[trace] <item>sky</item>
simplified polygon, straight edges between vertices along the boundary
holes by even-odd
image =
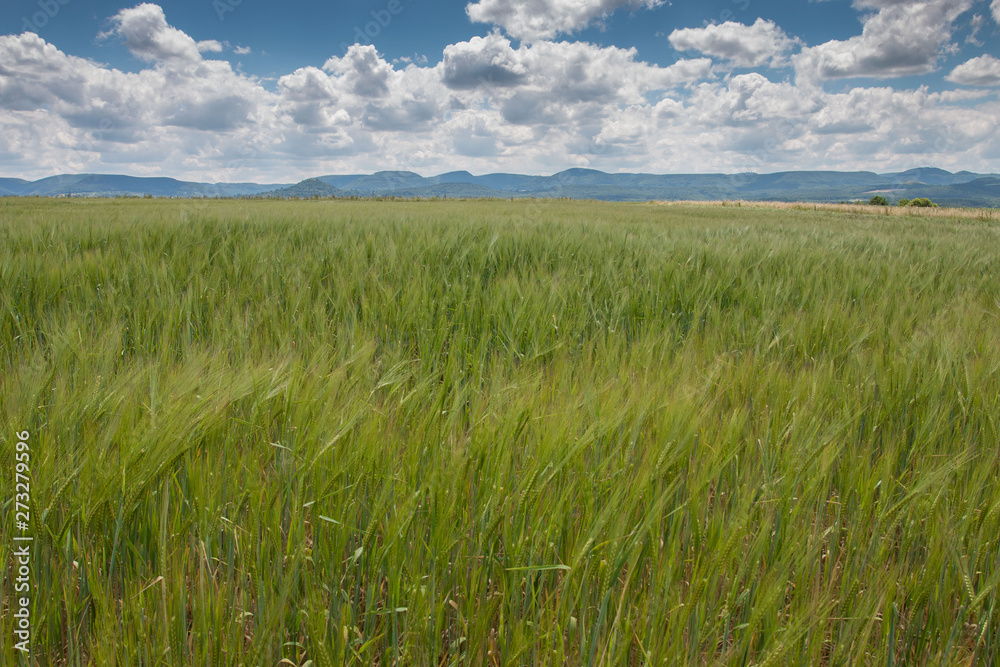
[[[334,0],[330,1],[200,0],[134,4],[104,0],[4,0],[0,15],[0,176],[34,179],[61,173],[112,173],[213,182],[291,183],[311,176],[405,170],[431,175],[454,170],[551,174],[570,167],[645,173],[732,173],[822,169],[888,172],[923,166],[1000,173],[1000,0],[444,0]]]

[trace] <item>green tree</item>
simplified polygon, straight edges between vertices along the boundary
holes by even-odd
[[[870,199],[869,204],[873,206],[888,206],[889,204],[886,198],[880,195],[875,195]]]
[[[898,201],[898,206],[901,207],[905,207],[910,206],[911,202],[909,199],[903,198]]]

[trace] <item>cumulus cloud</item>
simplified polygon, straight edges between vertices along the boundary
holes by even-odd
[[[277,115],[292,124],[286,130],[314,133],[332,133],[350,137],[352,145],[364,145],[359,134],[367,131],[384,132],[418,131],[427,128],[433,121],[442,119],[443,107],[448,92],[437,68],[422,67],[409,63],[402,69],[397,69],[378,54],[374,46],[357,44],[350,47],[344,57],[332,57],[324,65],[323,70],[313,67],[301,68],[278,79]]]
[[[955,20],[972,6],[972,0],[855,0],[855,8],[877,10],[864,18],[862,34],[846,40],[833,40],[814,47],[804,48],[793,60],[798,76],[806,80],[815,80],[857,77],[895,77],[924,74],[935,70],[943,51],[948,49]]]
[[[949,81],[963,85],[986,86],[1000,86],[1000,60],[990,55],[984,55],[973,58],[958,66],[945,78]]]
[[[550,39],[559,34],[571,33],[587,26],[619,9],[625,8],[631,11],[654,8],[664,4],[665,0],[479,0],[466,6],[466,12],[473,22],[490,23],[500,26],[511,36],[528,41]]]
[[[293,122],[309,131],[319,128],[331,128],[349,120],[349,114],[336,105],[339,96],[336,87],[328,74],[315,67],[305,67],[297,70],[291,74],[281,77],[278,82],[278,89],[281,102],[280,106],[283,113],[291,117]]]
[[[380,57],[373,45],[364,45],[356,44],[351,46],[343,58],[332,57],[324,64],[323,69],[332,73],[348,85],[353,94],[368,98],[377,98],[386,96],[389,92],[389,79],[393,71],[392,65]]]
[[[702,80],[715,78],[713,71],[713,61],[708,58],[693,58],[679,60],[663,70],[659,79],[659,84],[665,88],[669,88]]]
[[[736,67],[754,67],[763,65],[778,66],[783,64],[784,55],[795,46],[802,43],[796,38],[789,38],[783,30],[772,21],[758,18],[752,26],[730,21],[701,28],[690,28],[674,30],[668,38],[674,48],[681,51],[695,50],[707,55],[728,60]]]
[[[336,100],[338,95],[336,87],[327,73],[315,67],[310,66],[295,70],[292,74],[281,77],[278,82],[278,86],[282,99],[292,102],[330,102]]]
[[[474,37],[470,40],[445,47],[443,54],[443,76],[445,84],[451,89],[465,89],[474,88],[485,84],[493,86],[511,86],[524,80],[527,70],[518,53],[513,49],[509,40],[494,31],[486,37]]]
[[[991,7],[991,11],[994,18],[997,23],[1000,24],[1000,0],[992,0]]]
[[[199,44],[190,36],[168,24],[162,8],[156,4],[144,3],[135,7],[122,10],[111,19],[114,27],[111,32],[122,37],[129,51],[138,58],[148,61],[165,63],[182,62],[196,62],[201,59],[200,50],[221,50],[221,44],[214,42],[219,48],[212,49],[210,43],[204,42],[205,48],[199,48]]]

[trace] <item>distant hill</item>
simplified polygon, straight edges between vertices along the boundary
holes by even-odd
[[[444,183],[448,184],[452,183],[477,184],[477,177],[467,171],[454,171],[439,175],[429,180],[434,180],[438,183]]]
[[[803,171],[801,172],[783,172],[771,174],[760,175],[753,179],[746,187],[747,191],[778,192],[807,190],[849,190],[870,188],[874,186],[887,185],[892,182],[872,172],[839,172],[817,171]]]
[[[320,176],[316,179],[339,188],[346,189],[349,184],[354,181],[363,178],[365,175],[358,174],[356,175],[338,175]]]
[[[973,206],[995,208],[1000,206],[1000,178],[994,177],[986,177],[963,183],[943,186],[909,185],[901,193],[894,193],[894,199],[906,198],[910,199],[925,197],[942,206],[957,207]]]
[[[535,176],[530,176],[518,174],[500,173],[493,173],[480,176],[474,176],[470,183],[481,185],[495,189],[505,191],[516,191],[522,188],[524,184],[532,180]]]
[[[5,196],[15,195],[14,196],[23,194],[23,191],[30,182],[17,178],[0,178],[0,195]]]
[[[904,172],[882,175],[886,178],[896,183],[918,183],[930,185],[951,185],[968,183],[986,176],[996,176],[995,174],[983,175],[965,171],[954,173],[941,169],[928,167],[912,169]]]
[[[259,196],[266,197],[293,198],[328,197],[347,197],[352,195],[353,193],[334,186],[316,178],[312,178],[300,182],[294,185],[263,193]]]
[[[453,171],[426,177],[410,171],[382,171],[371,174],[324,175],[295,184],[199,183],[172,179],[90,174],[59,175],[32,182],[17,178],[0,178],[0,196],[96,196],[149,195],[160,197],[233,197],[256,196],[283,197],[324,197],[371,196],[478,198],[492,197],[597,199],[615,201],[682,200],[735,200],[829,202],[865,200],[878,193],[893,202],[903,198],[927,197],[945,206],[1000,207],[999,174],[954,173],[930,166],[894,173],[818,171],[791,171],[772,173],[702,174],[609,173],[592,169],[572,168],[548,176],[505,173],[474,175],[467,171]]]
[[[0,179],[0,189],[7,187],[7,182],[13,182],[19,191],[9,193],[24,196],[137,196],[150,195],[158,197],[226,197],[258,194],[281,186],[251,183],[202,183],[181,181],[170,178],[159,177],[149,178],[118,175],[90,174],[52,176],[32,182],[17,179]]]
[[[424,187],[433,184],[430,180],[412,172],[406,171],[381,171],[371,175],[363,176],[346,183],[340,187],[362,194],[385,194],[391,191],[405,188]]]

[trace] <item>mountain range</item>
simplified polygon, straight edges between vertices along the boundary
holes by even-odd
[[[878,193],[891,202],[904,198],[926,197],[943,206],[1000,207],[1000,174],[954,173],[941,169],[926,167],[895,173],[816,171],[795,171],[766,174],[676,174],[610,173],[589,169],[573,168],[548,176],[496,173],[477,176],[463,170],[427,177],[408,171],[385,171],[369,174],[319,176],[295,184],[201,183],[171,179],[91,174],[53,176],[31,182],[16,178],[0,178],[0,196],[69,196],[239,197],[309,198],[314,197],[491,198],[570,198],[618,201],[680,200],[736,200],[830,202],[867,200]]]

